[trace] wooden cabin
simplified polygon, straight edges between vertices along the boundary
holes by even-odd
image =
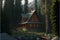
[[[19,22],[20,26],[19,27],[23,29],[24,28],[25,28],[30,31],[38,31],[38,32],[42,31],[40,32],[45,31],[44,23],[43,18],[44,17],[41,17],[38,13],[37,14],[35,10],[30,13],[25,14],[21,14],[22,16],[22,20],[20,24]]]

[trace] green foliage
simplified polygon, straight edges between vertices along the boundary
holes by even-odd
[[[55,30],[57,30],[56,27],[56,18],[55,20],[56,17],[54,9],[54,7],[56,0],[52,0],[52,3],[50,12],[51,12],[50,16],[52,28],[52,33],[56,35],[57,35],[57,31]]]

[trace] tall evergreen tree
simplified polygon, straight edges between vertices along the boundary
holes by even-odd
[[[35,0],[35,9],[37,12],[37,0]]]
[[[57,28],[58,26],[56,23],[57,19],[56,21],[56,17],[57,17],[55,12],[56,10],[55,11],[56,7],[55,4],[56,0],[52,0],[51,11],[50,17],[52,26],[52,32],[53,34],[58,35],[57,30],[56,26]]]
[[[13,12],[13,0],[5,0],[5,4],[4,9],[2,12],[3,12],[2,15],[2,28],[3,32],[5,32],[10,33],[10,29],[11,29],[13,22],[12,24],[13,20],[12,22],[13,18],[13,14],[12,16]],[[11,25],[11,26],[10,27],[10,25]]]
[[[35,0],[35,10],[37,10],[37,0]]]
[[[15,21],[16,27],[20,21],[21,23],[21,15],[22,11],[21,0],[16,0],[15,3],[15,13],[14,11],[15,15]]]
[[[41,15],[41,0],[40,0],[39,7],[39,12]]]
[[[51,6],[50,8],[52,1],[51,0],[47,0],[46,7],[47,7],[48,19],[48,33],[49,33],[53,32],[50,30],[52,29],[51,24],[50,16],[50,12]]]
[[[27,12],[28,14],[28,0],[25,0],[24,10],[26,14]]]

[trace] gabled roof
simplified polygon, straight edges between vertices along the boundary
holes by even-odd
[[[22,16],[22,18],[27,18],[27,19],[31,17],[29,16],[32,16],[35,11],[34,9],[31,13],[21,14]]]
[[[26,18],[27,20],[24,22],[18,23],[20,24],[24,24],[29,23],[31,22],[28,22],[33,14],[35,14],[33,13],[37,11],[33,10],[31,13],[24,14],[20,14],[22,15],[22,18]],[[38,13],[36,14],[40,17],[41,17]],[[33,23],[33,22],[32,21],[32,23]]]

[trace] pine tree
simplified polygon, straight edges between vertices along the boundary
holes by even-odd
[[[2,12],[3,12],[2,15],[2,30],[5,32],[10,33],[11,28],[13,23],[12,24],[13,20],[12,22],[13,18],[12,20],[13,14],[12,16],[13,12],[13,2],[15,1],[11,0],[5,0],[5,4],[4,8]],[[11,25],[11,26],[10,27],[10,25]]]
[[[40,0],[39,7],[39,12],[37,12],[41,14],[41,0]]]
[[[28,0],[25,0],[24,10],[26,14],[27,12],[28,14]]]
[[[17,27],[19,25],[17,24],[21,22],[21,17],[22,9],[21,0],[16,0],[15,3],[15,13],[14,11],[15,15],[15,23]]]
[[[57,35],[57,31],[55,30],[57,30],[56,25],[57,27],[56,23],[56,19],[55,10],[54,12],[55,6],[54,7],[56,0],[52,0],[51,10],[50,19],[51,19],[52,31],[53,34]]]
[[[37,12],[37,0],[35,0],[35,9]]]

